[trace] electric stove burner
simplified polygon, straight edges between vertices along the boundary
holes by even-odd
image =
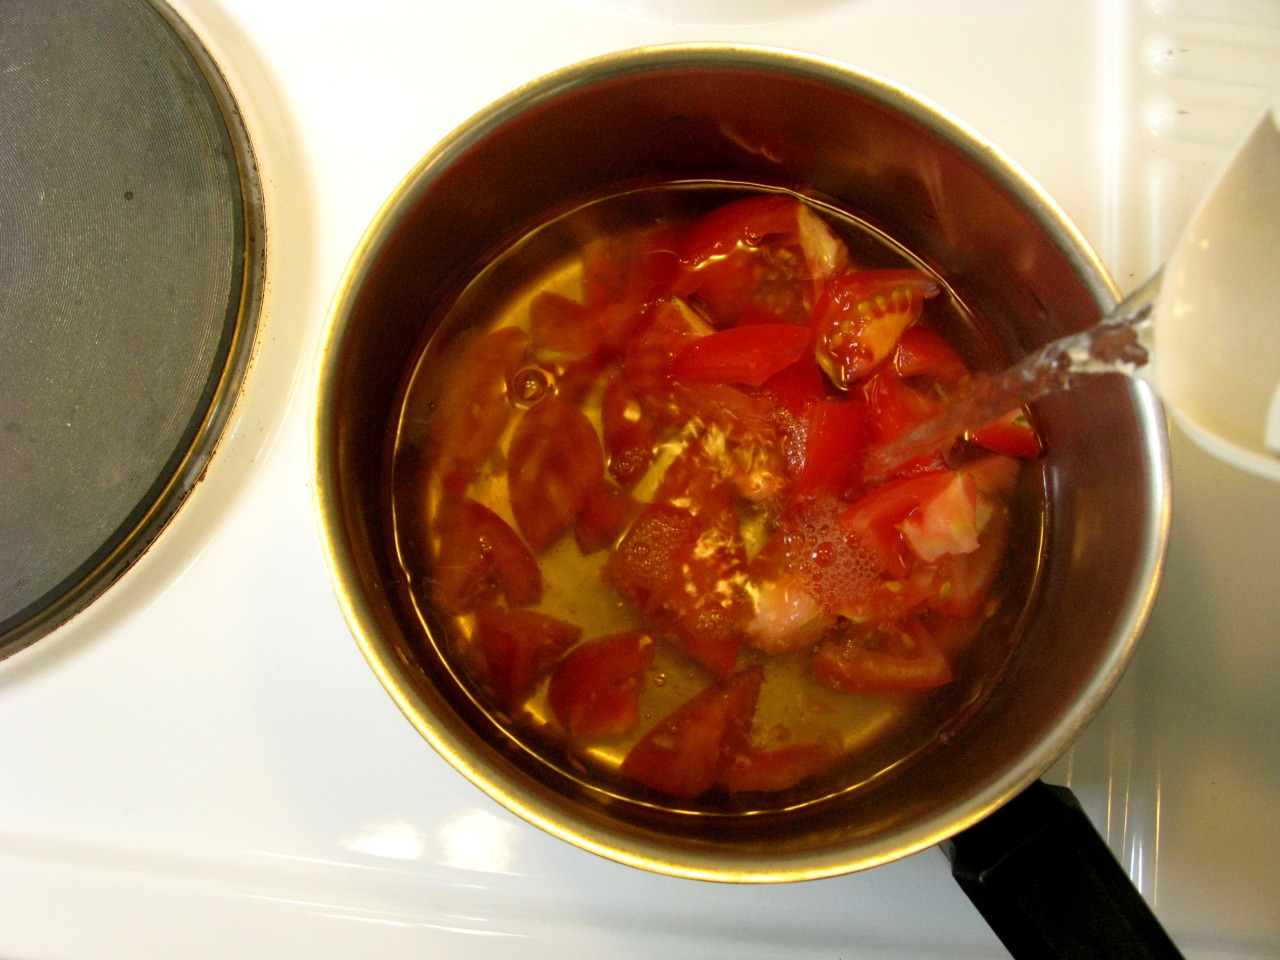
[[[260,188],[250,146],[224,79],[196,37],[171,10],[142,0],[65,0],[57,4],[0,0],[0,655],[10,655],[54,629],[99,596],[151,543],[201,477],[235,398],[252,348],[262,290],[263,231]]]

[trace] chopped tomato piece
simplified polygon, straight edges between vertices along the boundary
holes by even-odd
[[[693,340],[682,346],[674,359],[671,369],[674,376],[684,379],[720,383],[744,384],[758,387],[771,377],[797,360],[807,349],[810,336],[808,328],[782,323],[760,323],[723,330]]]
[[[986,619],[978,613],[964,616],[952,616],[927,609],[920,617],[920,623],[948,659],[954,661],[955,657],[968,647],[979,634]]]
[[[794,478],[791,489],[792,495],[803,497],[828,496],[844,496],[859,479],[861,462],[865,452],[868,425],[866,406],[857,398],[852,397],[844,400],[825,400],[811,404],[804,415],[797,443],[792,446]]]
[[[554,354],[578,358],[593,354],[601,345],[603,332],[593,316],[583,305],[565,296],[549,291],[541,291],[532,298],[529,308],[530,335],[535,355]]]
[[[678,592],[678,564],[691,552],[705,526],[689,511],[662,502],[646,505],[607,562],[603,572],[635,608],[645,615],[660,612],[673,601],[668,595],[674,587]]]
[[[753,309],[762,309],[785,323],[807,324],[813,293],[825,278],[844,266],[848,257],[843,245],[821,218],[792,195],[775,194],[743,198],[716,208],[690,227],[683,247],[680,272],[674,288],[677,295],[689,298],[709,314],[718,327],[733,327],[750,320]]]
[[[682,245],[683,229],[670,225],[663,225],[623,236],[604,236],[587,245],[583,258],[583,302],[589,311],[598,311],[616,305],[622,305],[634,311],[637,316],[648,305],[670,297],[670,288],[679,264],[678,248]]]
[[[476,612],[475,640],[480,662],[480,671],[499,704],[510,712],[519,709],[531,695],[540,681],[545,678],[565,651],[580,640],[582,631],[580,627],[528,609],[506,609],[495,607],[481,607]]]
[[[950,682],[952,671],[946,657],[918,623],[910,622],[904,625],[890,624],[859,628],[851,625],[825,640],[819,647],[812,660],[812,674],[818,681],[834,688],[854,692],[886,694],[918,692],[935,688]]]
[[[1042,446],[1038,435],[1026,411],[1019,408],[974,431],[972,438],[975,443],[984,448],[993,452],[1024,459],[1034,459],[1042,454]]]
[[[838,521],[841,528],[858,538],[877,558],[882,567],[893,577],[904,576],[913,561],[900,526],[912,513],[944,494],[956,477],[953,471],[941,470],[892,481],[866,495],[839,516]]]
[[[907,329],[900,337],[893,355],[893,370],[902,378],[922,376],[932,377],[948,388],[953,388],[964,382],[969,376],[969,370],[952,347],[939,335],[925,325],[917,324]]]
[[[639,695],[644,672],[652,665],[655,646],[654,638],[645,631],[631,631],[591,640],[572,649],[554,670],[548,689],[548,702],[555,717],[577,739],[586,740],[626,734],[639,724]]]
[[[437,542],[431,573],[434,600],[446,613],[457,614],[466,612],[500,593],[510,606],[527,606],[538,602],[542,596],[543,584],[537,561],[515,531],[497,514],[474,500],[445,498],[435,515],[435,538]]]
[[[444,382],[436,408],[432,428],[436,449],[437,468],[447,491],[456,496],[461,496],[490,456],[513,410],[508,400],[508,384],[525,359],[529,340],[528,335],[517,327],[498,328],[473,340],[454,361]]]
[[[623,775],[661,793],[686,800],[697,798],[715,784],[729,757],[744,751],[749,741],[751,723],[763,678],[763,670],[757,666],[741,671],[711,685],[663,718],[629,751],[620,768]]]
[[[652,421],[627,381],[620,376],[614,376],[607,382],[602,396],[601,415],[603,442],[608,455],[608,471],[621,486],[632,487],[650,467],[658,440]]]
[[[671,389],[669,410],[673,418],[682,424],[681,432],[689,442],[684,451],[666,471],[659,487],[659,498],[678,503],[685,493],[717,489],[724,484],[730,485],[711,501],[715,507],[730,511],[733,493],[753,503],[765,503],[782,491],[788,481],[784,447],[780,439],[776,409],[770,398],[748,395],[737,388],[723,384],[676,384]],[[691,471],[705,475],[690,478]]]
[[[772,655],[800,651],[813,646],[833,623],[834,618],[812,593],[807,576],[797,573],[783,573],[775,579],[756,579],[748,590],[755,614],[745,627],[746,643],[753,648]]]
[[[882,561],[859,538],[844,531],[838,522],[839,515],[849,507],[845,501],[830,497],[792,502],[778,520],[773,534],[752,561],[749,571],[751,584],[782,583],[793,577],[795,586],[812,595],[828,615],[841,615],[866,619],[877,613],[880,605],[878,591],[884,572]],[[804,600],[797,595],[792,600],[794,607],[778,606],[771,619],[780,626],[800,626]],[[761,638],[770,636],[753,623],[748,628],[756,631],[751,645],[758,646]],[[776,604],[789,598],[785,594],[766,598]]]
[[[704,337],[714,332],[714,328],[680,300],[668,300],[656,306],[626,350],[623,367],[627,378],[638,393],[650,393],[659,390],[670,376],[673,361],[682,348],[692,339]]]
[[[708,522],[733,522],[734,490],[730,477],[725,475],[724,465],[710,457],[695,443],[684,448],[667,467],[654,493],[654,502],[668,504],[686,510]]]
[[[605,480],[589,495],[577,517],[574,526],[575,538],[580,551],[585,555],[613,545],[634,519],[641,509],[641,504],[626,491]]]
[[[952,554],[940,557],[936,564],[937,585],[928,601],[930,607],[938,612],[958,617],[967,617],[978,613],[982,608],[999,571],[1003,559],[1008,536],[1009,520],[1007,511],[1002,508],[993,513],[979,534],[977,547],[973,552]]]
[[[978,546],[979,519],[978,510],[978,489],[974,478],[969,473],[951,473],[951,481],[933,496],[921,500],[917,508],[901,521],[897,526],[916,555],[926,562],[933,562],[943,555],[972,553]]]
[[[573,521],[604,475],[604,458],[595,429],[579,407],[555,395],[548,395],[525,413],[515,429],[508,453],[508,485],[512,510],[518,526],[535,552],[541,552]]]
[[[818,742],[806,742],[768,748],[753,748],[730,757],[720,773],[719,784],[730,792],[776,792],[785,790],[830,768],[838,754],[838,744]]]
[[[1014,493],[1022,467],[1021,461],[1011,456],[992,454],[965,463],[962,469],[973,476],[979,491],[989,497],[999,500],[1006,500]]]
[[[780,407],[793,417],[799,417],[808,405],[826,397],[826,379],[811,350],[806,350],[799,359],[769,378],[762,386],[763,392],[774,397]]]
[[[914,389],[900,379],[885,371],[872,375],[863,382],[861,391],[867,404],[869,419],[868,436],[871,443],[880,444],[898,438],[926,421],[942,412],[942,405],[935,399]]]
[[[711,519],[663,502],[647,504],[604,565],[604,575],[639,612],[670,634],[689,654],[720,676],[727,676],[735,667],[741,640],[741,622],[745,605],[740,586],[740,573],[745,564],[745,551],[740,540],[722,525],[716,526]]]
[[[543,372],[550,374],[557,394],[562,397],[576,399],[586,394],[597,380],[600,370],[600,350],[604,337],[604,332],[597,318],[581,304],[569,298],[550,291],[541,291],[530,301],[529,316],[532,358]]]
[[[813,318],[817,339],[815,351],[819,363],[837,387],[847,390],[857,381],[871,373],[889,358],[905,330],[919,318],[924,299],[936,294],[940,288],[933,279],[917,270],[876,270],[849,273],[834,277],[827,282],[814,308]]]

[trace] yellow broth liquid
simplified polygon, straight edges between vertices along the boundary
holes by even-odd
[[[529,302],[544,289],[581,301],[583,246],[597,236],[686,221],[755,189],[733,184],[699,183],[653,187],[609,197],[570,212],[533,231],[482,269],[441,315],[428,324],[429,334],[409,368],[391,441],[392,486],[390,520],[406,592],[423,630],[423,641],[432,646],[493,722],[495,736],[509,737],[543,761],[600,791],[678,809],[740,811],[784,809],[873,784],[921,752],[946,740],[986,697],[1012,649],[1020,616],[1033,592],[1043,527],[1043,496],[1038,467],[1025,465],[1011,508],[1013,523],[1004,566],[986,602],[984,629],[953,665],[954,678],[943,687],[922,694],[859,694],[827,688],[809,677],[809,651],[772,657],[743,646],[738,664],[761,663],[765,674],[751,732],[755,745],[768,747],[838,738],[841,759],[827,772],[779,793],[727,795],[714,790],[694,801],[663,800],[627,781],[617,771],[629,749],[659,721],[716,679],[675,644],[660,642],[643,683],[640,725],[626,736],[585,743],[571,742],[546,705],[546,681],[518,714],[504,712],[466,670],[475,627],[473,615],[446,617],[432,604],[430,556],[434,510],[444,493],[430,465],[432,417],[445,369],[473,336],[502,326],[528,327]],[[569,529],[538,557],[545,593],[533,610],[582,627],[583,641],[647,626],[642,618],[600,574],[611,550],[582,555]],[[943,286],[943,294],[926,302],[924,322],[943,335],[973,370],[999,367],[1001,358],[987,329]],[[824,204],[808,200],[847,245],[853,263],[861,268],[925,266],[875,229]],[[518,530],[507,496],[505,452],[519,415],[511,417],[497,449],[467,493]],[[650,501],[662,472],[680,448],[675,440],[659,450],[651,469],[630,492],[641,502]],[[767,535],[766,520],[746,513],[741,524],[749,555],[759,549]],[[579,403],[595,427],[600,428],[600,384]],[[521,374],[554,390],[554,374],[527,368]]]

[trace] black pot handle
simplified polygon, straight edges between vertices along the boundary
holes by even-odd
[[[942,845],[951,862],[953,876],[1016,960],[1132,958],[1139,960],[1181,960],[1182,956],[1068,788],[1037,782],[991,815]]]

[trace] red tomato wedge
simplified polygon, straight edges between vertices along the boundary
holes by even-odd
[[[580,358],[596,353],[603,340],[603,330],[587,308],[572,299],[550,291],[541,291],[532,298],[529,308],[530,335],[534,351],[539,354],[549,354]]]
[[[806,350],[799,359],[769,378],[762,386],[762,390],[775,399],[779,407],[795,418],[800,416],[809,404],[825,398],[827,394],[827,380],[811,350]]]
[[[436,549],[431,572],[434,599],[445,612],[455,614],[466,612],[500,593],[512,607],[534,605],[541,599],[543,590],[541,574],[536,560],[518,534],[498,515],[479,503],[468,499],[445,499],[438,508],[435,520]]]
[[[548,395],[525,413],[515,428],[508,453],[508,486],[512,511],[518,526],[535,552],[542,552],[576,517],[588,498],[599,485],[604,475],[604,458],[595,429],[579,407],[555,395]]]
[[[655,641],[648,632],[630,631],[588,641],[572,649],[554,670],[548,689],[548,702],[557,720],[579,741],[627,734],[639,724],[639,695],[644,673],[653,663]]]
[[[672,362],[671,373],[678,378],[705,382],[739,384],[757,387],[801,357],[808,348],[810,336],[809,328],[781,323],[758,323],[718,331],[707,336],[695,339],[682,346]]]
[[[902,378],[924,376],[932,377],[948,388],[954,388],[964,382],[969,376],[968,368],[955,351],[942,337],[927,327],[917,324],[907,329],[899,339],[893,354],[893,370]]]
[[[952,677],[951,667],[940,649],[917,623],[909,622],[904,625],[886,624],[871,628],[851,628],[824,641],[815,652],[812,662],[812,674],[818,681],[834,688],[854,692],[885,694],[922,692],[946,684]]]
[[[623,306],[638,315],[648,305],[670,296],[670,288],[679,264],[679,251],[683,229],[665,225],[627,235],[601,237],[587,246],[583,255],[583,303],[588,310],[596,313],[612,306]]]
[[[862,458],[865,452],[868,426],[867,408],[857,397],[843,400],[825,400],[811,404],[803,416],[803,423],[793,447],[793,470],[792,495],[802,497],[845,496],[858,479]]]
[[[585,555],[613,545],[635,518],[641,509],[641,504],[626,491],[604,480],[586,500],[576,519],[574,526],[575,539],[581,552]]]
[[[787,789],[830,768],[838,753],[837,745],[817,742],[805,742],[770,748],[755,748],[731,756],[720,772],[719,784],[730,792],[776,792]]]
[[[936,399],[915,389],[887,371],[882,371],[867,378],[861,385],[861,391],[867,405],[869,418],[868,437],[872,443],[883,443],[900,437],[927,420],[941,413],[942,405]]]
[[[1043,451],[1039,437],[1026,411],[1020,408],[1009,413],[974,431],[972,438],[973,442],[984,448],[993,452],[1023,459],[1034,459],[1040,456]]]
[[[608,472],[622,487],[631,487],[644,475],[652,461],[658,438],[651,419],[630,385],[622,376],[614,375],[606,383],[601,400],[601,419],[604,447],[608,457]]]
[[[623,362],[623,370],[632,388],[639,394],[652,393],[660,389],[670,377],[672,364],[676,356],[689,341],[712,334],[716,330],[681,300],[669,300],[654,307],[626,349]]]
[[[807,324],[813,295],[824,279],[845,266],[845,247],[820,217],[793,195],[777,194],[747,197],[718,207],[690,226],[682,247],[681,266],[674,288],[676,295],[690,299],[707,312],[717,326],[730,327],[755,320],[761,311],[779,322]]]
[[[737,578],[745,563],[745,549],[724,526],[717,527],[711,519],[662,501],[646,505],[606,562],[603,571],[606,580],[614,584],[625,599],[716,675],[728,676],[736,665],[746,607]]]
[[[758,666],[741,671],[711,685],[658,722],[628,753],[620,768],[623,775],[661,793],[685,800],[697,798],[715,784],[728,758],[745,750],[749,741],[751,723],[763,678],[763,670]]]
[[[948,470],[940,470],[891,481],[868,494],[846,509],[837,519],[840,527],[860,540],[874,555],[885,571],[893,578],[904,576],[913,562],[913,555],[899,527],[910,515],[943,495],[956,479],[956,473]]]
[[[532,694],[540,681],[546,677],[564,652],[580,640],[582,632],[580,627],[531,610],[482,607],[476,611],[475,641],[481,664],[481,672],[499,704],[510,712],[519,709]]]
[[[927,275],[917,270],[875,270],[843,274],[829,279],[814,307],[813,320],[817,337],[815,351],[818,362],[836,386],[847,390],[857,381],[871,373],[890,357],[902,335],[920,316],[924,299],[935,295],[940,287]]]
[[[508,384],[525,359],[529,338],[523,330],[508,327],[497,329],[475,339],[456,358],[443,385],[433,420],[432,433],[436,446],[436,461],[446,489],[456,496],[461,496],[490,456],[513,410],[508,400]]]

